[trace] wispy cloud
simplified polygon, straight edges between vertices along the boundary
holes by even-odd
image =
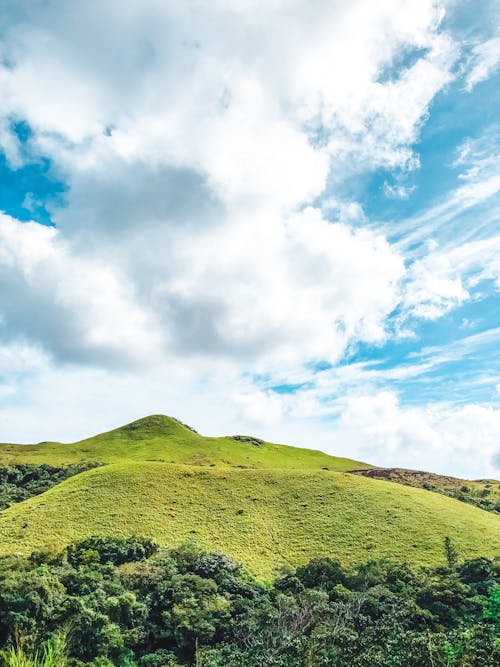
[[[491,77],[500,67],[500,36],[496,36],[477,45],[473,48],[466,67],[465,84],[465,88],[469,93],[479,83]]]

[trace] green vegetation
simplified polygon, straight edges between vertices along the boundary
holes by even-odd
[[[0,444],[0,464],[41,463],[57,466],[83,462],[120,463],[127,461],[152,461],[201,466],[206,466],[296,469],[326,469],[342,471],[372,467],[367,464],[343,458],[334,457],[318,451],[268,443],[250,436],[238,436],[218,438],[203,437],[175,419],[160,415],[154,415],[134,422],[125,426],[73,444],[65,444],[48,442],[32,445]]]
[[[160,545],[175,546],[194,535],[205,548],[226,552],[266,578],[272,576],[278,567],[288,564],[296,566],[312,558],[329,555],[346,564],[373,558],[389,557],[422,565],[438,564],[442,558],[444,537],[449,534],[462,558],[472,558],[482,555],[492,557],[500,551],[499,518],[493,514],[428,491],[343,473],[320,470],[264,470],[176,465],[153,462],[139,462],[103,466],[74,476],[42,494],[4,510],[0,515],[0,553],[28,553],[34,550],[59,550],[69,543],[95,534],[118,536],[142,535],[155,539]]]
[[[500,518],[481,502],[471,502],[469,497],[495,503],[497,483],[486,480],[471,482],[413,471],[386,470],[319,452],[268,443],[250,436],[205,438],[171,417],[153,416],[74,444],[0,445],[0,647],[0,665],[7,667],[408,667],[491,667],[499,661],[500,602],[499,563],[489,560],[500,552]]]
[[[0,558],[0,643],[4,667],[456,667],[491,667],[500,664],[500,563],[484,558],[456,562],[456,546],[448,538],[439,567],[417,569],[393,562],[373,560],[347,567],[330,558],[316,559],[280,575],[270,586],[264,584],[226,555],[206,552],[192,539],[174,550],[162,550],[149,540],[130,538],[126,540],[92,537],[68,547],[63,553]]]
[[[466,480],[433,473],[397,468],[373,468],[354,471],[358,474],[372,478],[388,480],[402,484],[416,487],[439,493],[475,506],[487,511],[500,513],[500,483],[496,480]]]
[[[494,556],[500,548],[499,517],[417,487],[430,481],[425,473],[404,474],[406,486],[345,472],[354,468],[364,475],[380,477],[382,469],[315,451],[267,443],[253,437],[205,438],[173,418],[155,415],[74,444],[0,445],[0,489],[0,508],[12,505],[0,513],[0,554],[27,554],[34,550],[60,550],[71,542],[96,534],[119,537],[144,534],[166,547],[176,546],[194,535],[205,548],[224,551],[268,579],[283,565],[297,566],[311,558],[327,555],[337,557],[346,564],[373,558],[391,557],[418,564],[436,564],[441,559],[443,538],[449,534],[461,557]],[[449,488],[454,488],[450,478],[444,478]]]
[[[23,641],[18,639],[15,644],[0,652],[0,658],[6,667],[67,667],[69,659],[66,633],[59,632],[50,636],[43,644],[41,650],[36,649],[26,650]]]
[[[6,467],[0,466],[0,510],[44,492],[64,480],[99,465],[95,463],[79,463],[58,467],[45,464],[40,465],[28,464],[18,464]]]
[[[500,484],[496,481],[470,481],[459,480],[460,484],[453,488],[444,488],[431,484],[426,484],[421,487],[439,493],[458,500],[475,506],[486,511],[493,512],[500,514]]]

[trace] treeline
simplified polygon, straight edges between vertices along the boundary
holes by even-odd
[[[493,667],[500,664],[500,562],[481,558],[459,564],[454,546],[448,539],[443,550],[443,567],[415,570],[406,565],[384,562],[370,562],[352,567],[342,567],[338,561],[323,557],[280,576],[271,584],[261,582],[226,555],[205,552],[193,541],[173,551],[160,550],[152,541],[134,538],[122,540],[95,537],[70,546],[62,555],[35,553],[28,557],[4,557],[0,559],[0,644],[5,665],[46,665],[76,667],[181,667]],[[38,663],[33,657],[38,650]]]
[[[0,511],[11,505],[25,500],[31,497],[42,493],[70,477],[100,465],[99,463],[89,462],[85,462],[56,467],[46,464],[13,464],[9,466],[0,466]]]

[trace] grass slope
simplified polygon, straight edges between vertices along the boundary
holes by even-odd
[[[483,509],[500,513],[500,482],[494,479],[468,480],[422,471],[399,468],[377,468],[373,467],[352,472],[375,479],[382,479],[398,483],[443,493],[459,500],[473,504]]]
[[[8,465],[24,463],[43,463],[57,466],[84,461],[106,463],[120,463],[126,461],[155,461],[178,464],[232,467],[318,469],[326,468],[343,472],[354,468],[365,469],[372,466],[352,460],[331,456],[319,451],[267,443],[255,438],[241,436],[214,438],[201,436],[175,419],[161,415],[154,415],[134,422],[123,427],[71,444],[47,442],[31,445],[0,444],[0,464]]]
[[[155,538],[162,545],[175,545],[192,536],[206,547],[226,552],[265,576],[270,576],[277,567],[288,563],[296,565],[316,556],[329,554],[347,563],[373,558],[388,557],[420,564],[436,564],[443,561],[443,541],[446,534],[451,537],[463,558],[494,555],[500,552],[500,521],[497,516],[440,495],[419,489],[343,473],[307,470],[260,470],[180,466],[155,462],[128,463],[106,466],[82,473],[37,496],[0,513],[0,553],[27,553],[34,549],[59,548],[71,541],[95,534],[127,536],[133,534]]]

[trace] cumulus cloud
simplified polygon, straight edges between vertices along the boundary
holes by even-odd
[[[295,2],[292,8],[286,3],[170,3],[164,6],[156,2],[98,3],[93,0],[78,8],[63,2],[29,3],[12,14],[17,18],[6,31],[10,66],[2,69],[5,109],[26,119],[38,131],[43,148],[56,150],[58,137],[67,141],[57,149],[74,161],[77,144],[81,166],[91,164],[99,150],[111,150],[128,159],[140,156],[161,162],[198,164],[229,197],[240,195],[232,190],[265,190],[267,170],[280,167],[271,197],[276,197],[280,183],[299,186],[298,200],[320,188],[325,164],[320,151],[312,149],[307,140],[321,130],[321,142],[337,153],[362,149],[373,163],[406,163],[421,120],[433,95],[450,79],[450,70],[457,53],[449,37],[438,29],[442,15],[433,2],[385,0],[376,7],[365,0],[349,4]],[[396,57],[417,48],[425,53],[412,65],[381,81]],[[294,178],[297,157],[305,160],[299,184]]]
[[[236,407],[236,413],[242,422],[251,424],[255,429],[256,425],[260,428],[264,424],[275,424],[281,421],[283,417],[283,401],[276,395],[269,392],[256,391],[258,392],[236,394],[232,400]]]
[[[336,175],[378,166],[410,166],[415,164],[411,150],[432,97],[449,81],[457,47],[439,27],[441,13],[432,2],[386,0],[376,7],[365,0],[351,4],[295,2],[292,9],[287,3],[173,3],[163,6],[155,2],[99,3],[92,1],[76,9],[62,2],[32,3],[6,31],[10,66],[1,68],[4,113],[25,119],[35,131],[32,148],[55,157],[70,179],[96,177],[114,168],[111,160],[193,170],[207,179],[215,194],[229,204],[249,205],[256,202],[289,207],[318,195],[324,187],[331,157],[336,161]],[[418,48],[424,54],[411,66],[392,71],[392,61]]]
[[[353,231],[342,223],[332,224],[324,220],[317,209],[308,208],[285,219],[275,220],[262,216],[258,219],[233,221],[222,232],[218,229],[209,232],[193,247],[189,241],[180,252],[189,270],[178,274],[163,287],[158,286],[155,298],[159,309],[165,313],[165,322],[177,330],[176,338],[180,346],[208,352],[223,350],[295,363],[308,359],[338,359],[349,340],[381,341],[385,336],[384,321],[397,302],[397,285],[403,270],[402,260],[389,246],[383,237],[364,230]]]
[[[403,407],[394,392],[381,392],[375,395],[354,396],[348,399],[340,420],[340,437],[348,438],[354,451],[380,465],[427,469],[429,460],[433,462],[434,470],[445,473],[454,470],[455,474],[469,478],[498,474],[498,434],[500,430],[500,410],[473,404],[457,407],[431,404],[423,407]]]
[[[6,336],[21,335],[39,343],[63,361],[135,362],[171,352],[278,360],[289,363],[318,358],[337,359],[352,338],[377,342],[385,337],[384,320],[397,301],[397,282],[403,270],[402,261],[382,237],[363,230],[354,232],[344,225],[327,223],[316,209],[308,209],[274,226],[261,219],[251,229],[247,221],[210,230],[194,244],[190,239],[178,242],[175,271],[158,271],[147,281],[130,282],[128,275],[99,257],[75,254],[57,230],[32,223],[22,224],[5,215],[0,218],[0,307],[4,318],[3,329]],[[253,256],[248,254],[249,245],[257,243],[260,250]]]
[[[431,99],[450,79],[457,48],[440,27],[441,14],[431,1],[404,3],[387,0],[378,8],[362,0],[352,5],[296,2],[292,12],[283,2],[241,5],[139,2],[73,7],[61,2],[35,3],[16,13],[4,34],[9,63],[1,68],[3,115],[25,120],[34,131],[28,142],[31,153],[49,156],[68,187],[65,207],[51,210],[59,231],[57,247],[71,243],[71,261],[87,268],[67,269],[68,276],[88,275],[86,287],[66,279],[64,302],[74,304],[73,324],[43,332],[41,323],[28,333],[63,358],[84,358],[116,347],[118,356],[157,346],[184,353],[283,359],[286,363],[318,358],[337,359],[351,340],[381,341],[386,334],[384,320],[397,303],[397,283],[404,269],[401,259],[378,234],[350,228],[354,203],[325,220],[312,204],[330,179],[379,166],[412,168],[412,147]],[[114,320],[106,327],[105,316],[116,312],[127,320],[122,339],[113,340]],[[3,317],[22,332],[29,326],[11,304]],[[392,69],[394,60],[417,48],[422,55],[401,70]],[[48,260],[37,288],[61,280],[57,261],[52,278]],[[9,277],[10,294],[26,283],[19,261],[12,263],[20,278]],[[106,307],[97,305],[106,292]],[[98,284],[115,286],[99,291]],[[348,76],[342,63],[350,62]]]
[[[39,344],[54,356],[64,361],[116,363],[132,360],[144,362],[151,351],[158,344],[161,334],[134,299],[134,291],[125,279],[104,263],[72,254],[71,249],[60,237],[56,230],[34,223],[21,223],[8,216],[0,214],[0,310],[2,317],[0,333],[7,340],[25,339]]]

